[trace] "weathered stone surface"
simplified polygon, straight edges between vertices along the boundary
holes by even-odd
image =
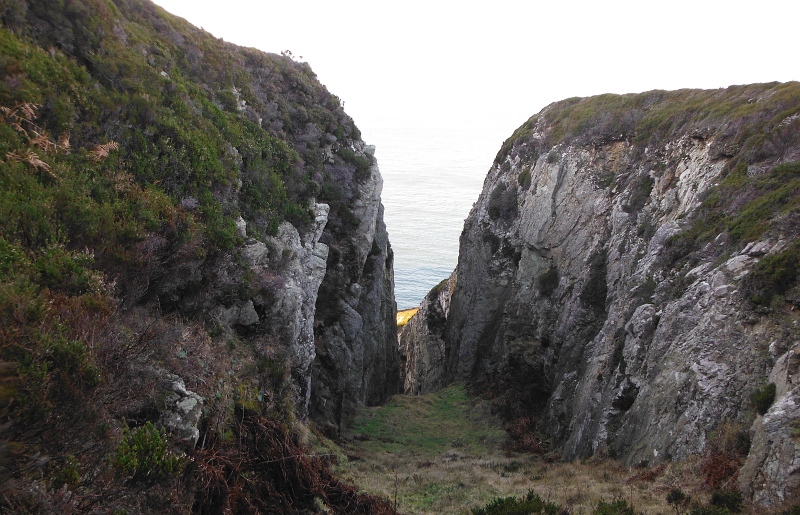
[[[327,220],[328,205],[315,204],[315,227],[302,242],[297,230],[289,223],[281,224],[277,236],[265,242],[279,261],[259,271],[263,274],[269,274],[272,267],[280,270],[280,280],[276,282],[270,298],[264,297],[255,300],[268,314],[267,318],[272,322],[268,332],[287,344],[292,365],[292,374],[297,392],[297,412],[302,417],[306,417],[311,393],[311,366],[315,359],[314,326],[315,306],[320,285],[326,273],[327,245],[318,241]]]
[[[352,211],[360,221],[354,235],[345,241],[338,242],[339,253],[348,257],[347,262],[339,262],[329,269],[317,303],[316,326],[316,359],[313,372],[312,417],[331,435],[338,434],[343,424],[358,406],[379,404],[392,395],[401,391],[401,383],[396,323],[396,304],[394,298],[393,254],[384,222],[380,195],[383,185],[377,166],[373,165],[368,179],[358,185]]]
[[[674,136],[642,148],[626,137],[589,139],[593,126],[567,140],[553,140],[548,109],[523,126],[524,135],[491,168],[462,233],[456,283],[445,315],[444,332],[434,299],[428,298],[401,337],[407,354],[407,391],[422,394],[456,380],[466,380],[490,390],[503,415],[535,417],[566,460],[597,454],[615,456],[629,464],[677,459],[706,452],[710,436],[724,423],[753,428],[753,449],[740,479],[743,491],[760,505],[776,505],[797,489],[798,448],[790,424],[797,418],[798,392],[788,382],[768,414],[754,423],[751,394],[761,387],[787,344],[775,343],[776,335],[797,334],[796,317],[770,314],[770,309],[755,310],[745,291],[752,272],[763,257],[782,251],[796,234],[774,232],[731,249],[726,233],[713,237],[694,253],[691,264],[675,265],[671,238],[682,231],[730,163],[724,128],[706,128],[700,136],[673,131]],[[756,168],[766,170],[780,162],[777,158]]]
[[[772,507],[792,499],[792,495],[800,489],[800,440],[798,424],[800,420],[800,342],[794,342],[791,349],[778,359],[769,376],[769,381],[776,385],[776,399],[765,415],[759,417],[753,422],[751,450],[740,473],[739,482],[740,488],[748,498],[763,506]]]
[[[198,424],[202,416],[203,400],[200,396],[186,388],[183,379],[173,374],[164,374],[164,379],[167,384],[168,392],[164,400],[165,408],[161,415],[160,422],[174,437],[185,442],[193,448],[197,443],[199,436]]]
[[[429,292],[421,304],[418,312],[401,330],[399,336],[399,345],[404,361],[404,393],[413,395],[435,391],[447,385],[442,374],[445,370],[446,357],[445,331],[451,296],[456,284],[456,273]]]

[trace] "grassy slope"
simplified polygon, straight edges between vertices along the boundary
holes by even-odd
[[[613,461],[599,461],[568,463],[548,463],[539,455],[507,452],[504,448],[506,434],[497,418],[491,415],[486,404],[467,395],[463,385],[455,384],[437,393],[414,397],[395,396],[387,405],[363,410],[350,428],[352,439],[339,450],[339,471],[347,479],[361,486],[364,491],[390,498],[400,512],[414,514],[469,513],[471,509],[482,506],[498,497],[522,496],[531,489],[574,513],[591,513],[600,500],[625,499],[639,511],[651,514],[673,512],[666,502],[667,492],[679,486],[699,500],[709,497],[700,486],[700,462],[696,460],[671,464],[648,475],[648,470],[626,468]]]

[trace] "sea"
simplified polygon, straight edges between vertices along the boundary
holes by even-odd
[[[524,119],[511,121],[506,117],[475,119],[449,117],[438,120],[406,119],[377,119],[366,124],[358,123],[365,141],[376,146],[376,157],[384,182],[382,196],[389,239],[394,252],[395,293],[398,310],[418,307],[427,293],[455,270],[458,258],[459,238],[466,218],[479,195],[485,178],[502,143]]]

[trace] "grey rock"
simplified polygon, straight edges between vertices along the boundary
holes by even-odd
[[[246,221],[240,216],[235,220],[235,223],[237,228],[237,232],[242,238],[246,238],[247,236],[247,230],[246,232],[247,225]]]
[[[643,150],[624,140],[581,143],[579,139],[544,148],[549,131],[547,110],[526,124],[532,153],[521,142],[488,171],[483,190],[464,224],[454,287],[445,310],[443,299],[430,298],[400,336],[406,359],[406,391],[423,394],[458,380],[492,385],[496,403],[512,416],[533,416],[566,460],[601,454],[615,456],[627,464],[680,459],[706,452],[710,436],[721,424],[753,425],[753,448],[740,477],[740,488],[759,505],[775,506],[797,490],[798,448],[789,423],[797,418],[798,391],[788,383],[767,415],[753,423],[750,394],[763,384],[779,350],[774,335],[797,330],[778,318],[755,313],[743,292],[743,282],[764,255],[776,252],[776,243],[765,239],[745,247],[721,263],[712,249],[726,246],[726,234],[719,235],[702,250],[691,270],[674,268],[667,260],[671,236],[680,232],[725,168],[728,158],[714,150],[717,133],[709,129],[701,139],[679,136]],[[650,166],[653,158],[669,164],[656,172]],[[613,188],[604,178],[614,177]]]
[[[451,296],[457,281],[455,273],[430,292],[421,303],[419,310],[400,331],[399,338],[400,349],[405,362],[404,393],[414,395],[438,390],[447,385],[442,374],[445,370],[446,356],[445,331]]]
[[[198,425],[202,416],[203,400],[199,395],[187,389],[182,378],[172,374],[163,374],[168,392],[164,400],[165,408],[161,413],[160,422],[175,438],[184,442],[192,448],[196,445],[199,437]]]
[[[768,378],[776,385],[776,399],[765,415],[756,419],[751,427],[752,439],[751,449],[746,461],[740,472],[739,487],[747,498],[760,506],[775,507],[789,501],[800,488],[800,441],[797,424],[800,419],[800,343],[796,345],[777,360]]]
[[[316,355],[313,369],[311,399],[311,416],[331,436],[339,435],[343,426],[359,407],[379,404],[402,390],[402,384],[396,325],[396,304],[394,298],[393,254],[383,218],[383,208],[380,198],[383,182],[376,164],[372,166],[369,177],[355,188],[351,210],[359,220],[359,224],[352,235],[335,243],[347,260],[328,270],[318,301],[315,316]]]
[[[189,210],[193,210],[198,209],[200,205],[199,200],[193,197],[186,197],[181,200],[181,205],[184,209]]]

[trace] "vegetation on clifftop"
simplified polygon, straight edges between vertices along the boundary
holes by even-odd
[[[212,512],[219,509],[293,510],[321,503],[338,510],[381,511],[382,500],[358,497],[353,488],[335,481],[325,460],[304,456],[302,431],[295,424],[287,359],[279,341],[221,330],[216,322],[202,316],[209,303],[233,304],[245,290],[268,289],[280,278],[248,275],[236,248],[245,240],[235,223],[240,215],[246,222],[246,234],[263,240],[287,220],[304,233],[313,219],[309,200],[322,197],[331,204],[331,230],[339,237],[358,223],[349,208],[357,182],[367,180],[373,160],[363,149],[360,133],[337,99],[322,86],[306,63],[228,44],[143,0],[82,0],[66,2],[12,0],[0,3],[0,380],[0,512],[81,512],[98,508],[111,512]],[[167,373],[184,377],[187,387],[205,399],[201,441],[196,450],[156,428],[169,392],[163,384]],[[276,466],[259,466],[247,439],[275,445]]]
[[[656,90],[643,93],[622,95],[608,94],[585,98],[570,98],[552,104],[520,126],[503,144],[494,162],[500,165],[514,147],[536,143],[526,151],[538,155],[559,144],[599,144],[615,141],[629,141],[642,151],[648,147],[655,148],[669,140],[673,140],[685,135],[702,138],[717,130],[722,134],[715,143],[714,153],[720,156],[740,156],[749,162],[780,155],[785,146],[786,136],[793,133],[799,118],[792,118],[800,112],[800,83],[791,82],[737,86],[716,90],[688,90],[668,91]],[[534,130],[541,131],[534,136]]]

